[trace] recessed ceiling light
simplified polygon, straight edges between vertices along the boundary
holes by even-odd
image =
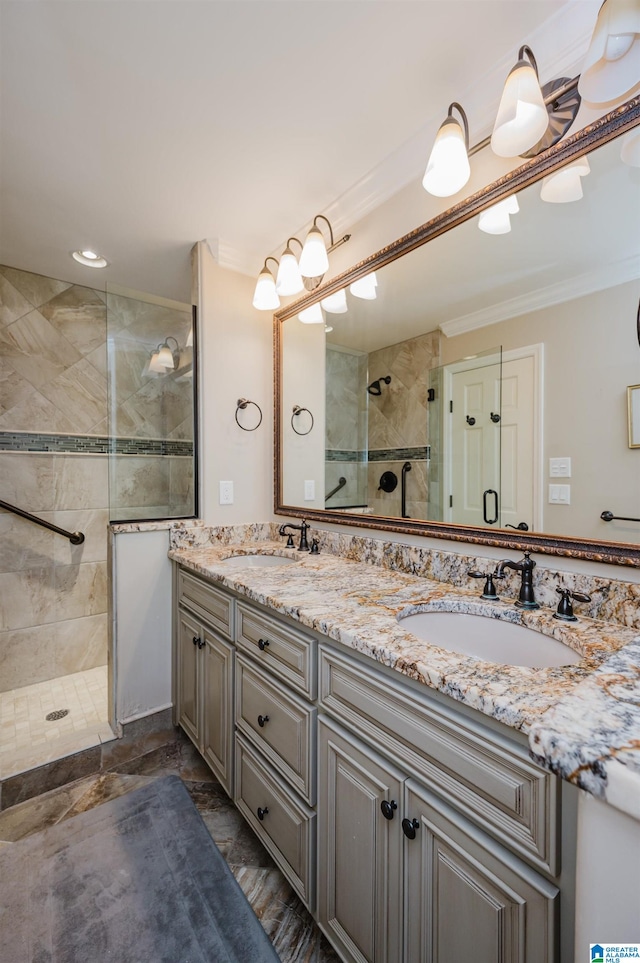
[[[103,256],[90,250],[80,250],[72,252],[72,256],[75,260],[83,265],[95,268],[103,268],[107,266],[108,262]]]

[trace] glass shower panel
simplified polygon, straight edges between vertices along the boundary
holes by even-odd
[[[107,340],[109,363],[109,420],[110,454],[109,458],[110,518],[118,521],[189,517],[196,515],[195,456],[195,381],[194,346],[195,328],[191,306],[143,295],[133,296],[107,292]]]
[[[366,385],[367,381],[367,355],[361,352],[345,349],[340,346],[327,344],[326,348],[325,373],[326,392],[325,461],[325,508],[330,509],[364,509],[367,505],[367,456],[368,414]]]

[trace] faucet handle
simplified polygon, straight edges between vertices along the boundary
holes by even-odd
[[[474,579],[479,579],[483,578],[486,580],[481,597],[486,600],[499,600],[493,580],[496,578],[503,578],[505,577],[494,572],[485,573],[475,570],[469,570],[467,574]]]
[[[574,622],[578,620],[573,611],[572,599],[578,602],[591,602],[591,596],[581,593],[573,592],[568,589],[557,587],[556,592],[561,596],[556,613],[552,616],[558,620]]]

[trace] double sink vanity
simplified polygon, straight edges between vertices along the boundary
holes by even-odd
[[[275,524],[212,528],[199,524],[173,526],[170,555],[174,563],[174,720],[186,731],[344,960],[383,963],[477,960],[529,963],[573,961],[577,785],[606,799],[616,765],[633,781],[640,777],[640,754],[631,737],[640,727],[640,710],[630,697],[639,664],[640,628],[624,625],[625,599],[591,579],[591,605],[576,605],[577,622],[555,619],[558,579],[549,570],[535,573],[541,609],[515,608],[520,575],[511,573],[494,601],[481,598],[482,586],[467,575],[487,561],[388,541],[319,531],[319,553],[286,548]],[[565,576],[561,588],[585,589]]]

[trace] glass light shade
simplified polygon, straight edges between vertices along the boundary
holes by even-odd
[[[346,293],[345,289],[341,289],[333,294],[321,300],[321,305],[327,312],[337,314],[346,313],[348,309],[346,298]]]
[[[324,238],[318,227],[313,226],[308,233],[300,258],[299,266],[300,274],[304,277],[308,278],[317,277],[324,275],[329,267],[328,257]]]
[[[638,66],[640,59],[640,6],[636,0],[606,0],[599,12],[578,85],[578,90],[584,100],[592,104],[604,104],[621,99],[635,88],[640,81]]]
[[[324,318],[320,304],[319,302],[300,312],[298,315],[299,320],[303,323],[307,324],[324,323]]]
[[[148,367],[148,372],[154,372],[158,374],[166,374],[166,366],[160,362],[160,351],[155,351],[152,355]]]
[[[633,167],[640,167],[640,127],[633,129],[625,135],[622,141],[621,154],[621,160],[626,164]]]
[[[186,347],[193,347],[193,330],[191,327],[186,341]]]
[[[527,151],[539,141],[547,130],[549,118],[537,75],[532,65],[527,60],[520,60],[511,70],[505,83],[491,139],[491,148],[500,157],[515,157]]]
[[[510,215],[519,212],[519,205],[516,197],[513,196],[499,202],[480,214],[478,223],[479,229],[486,233],[493,234],[500,234],[509,233],[511,229]]]
[[[300,292],[305,288],[296,257],[291,249],[287,247],[280,258],[275,287],[277,294],[284,296],[294,295]]]
[[[376,287],[377,289],[377,281],[375,271],[360,279],[352,283],[349,288],[350,292],[356,297],[367,300],[374,300],[377,296]]]
[[[261,271],[258,277],[253,299],[253,306],[259,310],[274,310],[280,307],[280,300],[276,291],[275,281],[270,270],[265,266]]]
[[[460,124],[454,117],[447,117],[438,132],[430,155],[422,183],[425,190],[434,196],[443,197],[450,196],[458,192],[468,182],[470,175],[470,169],[464,133]]]
[[[173,369],[175,366],[174,358],[171,350],[165,342],[160,348],[157,354],[157,363],[166,369]]]
[[[543,201],[551,203],[566,203],[576,201],[583,197],[581,178],[591,173],[588,159],[584,157],[554,173],[545,177],[542,184],[540,195]]]

